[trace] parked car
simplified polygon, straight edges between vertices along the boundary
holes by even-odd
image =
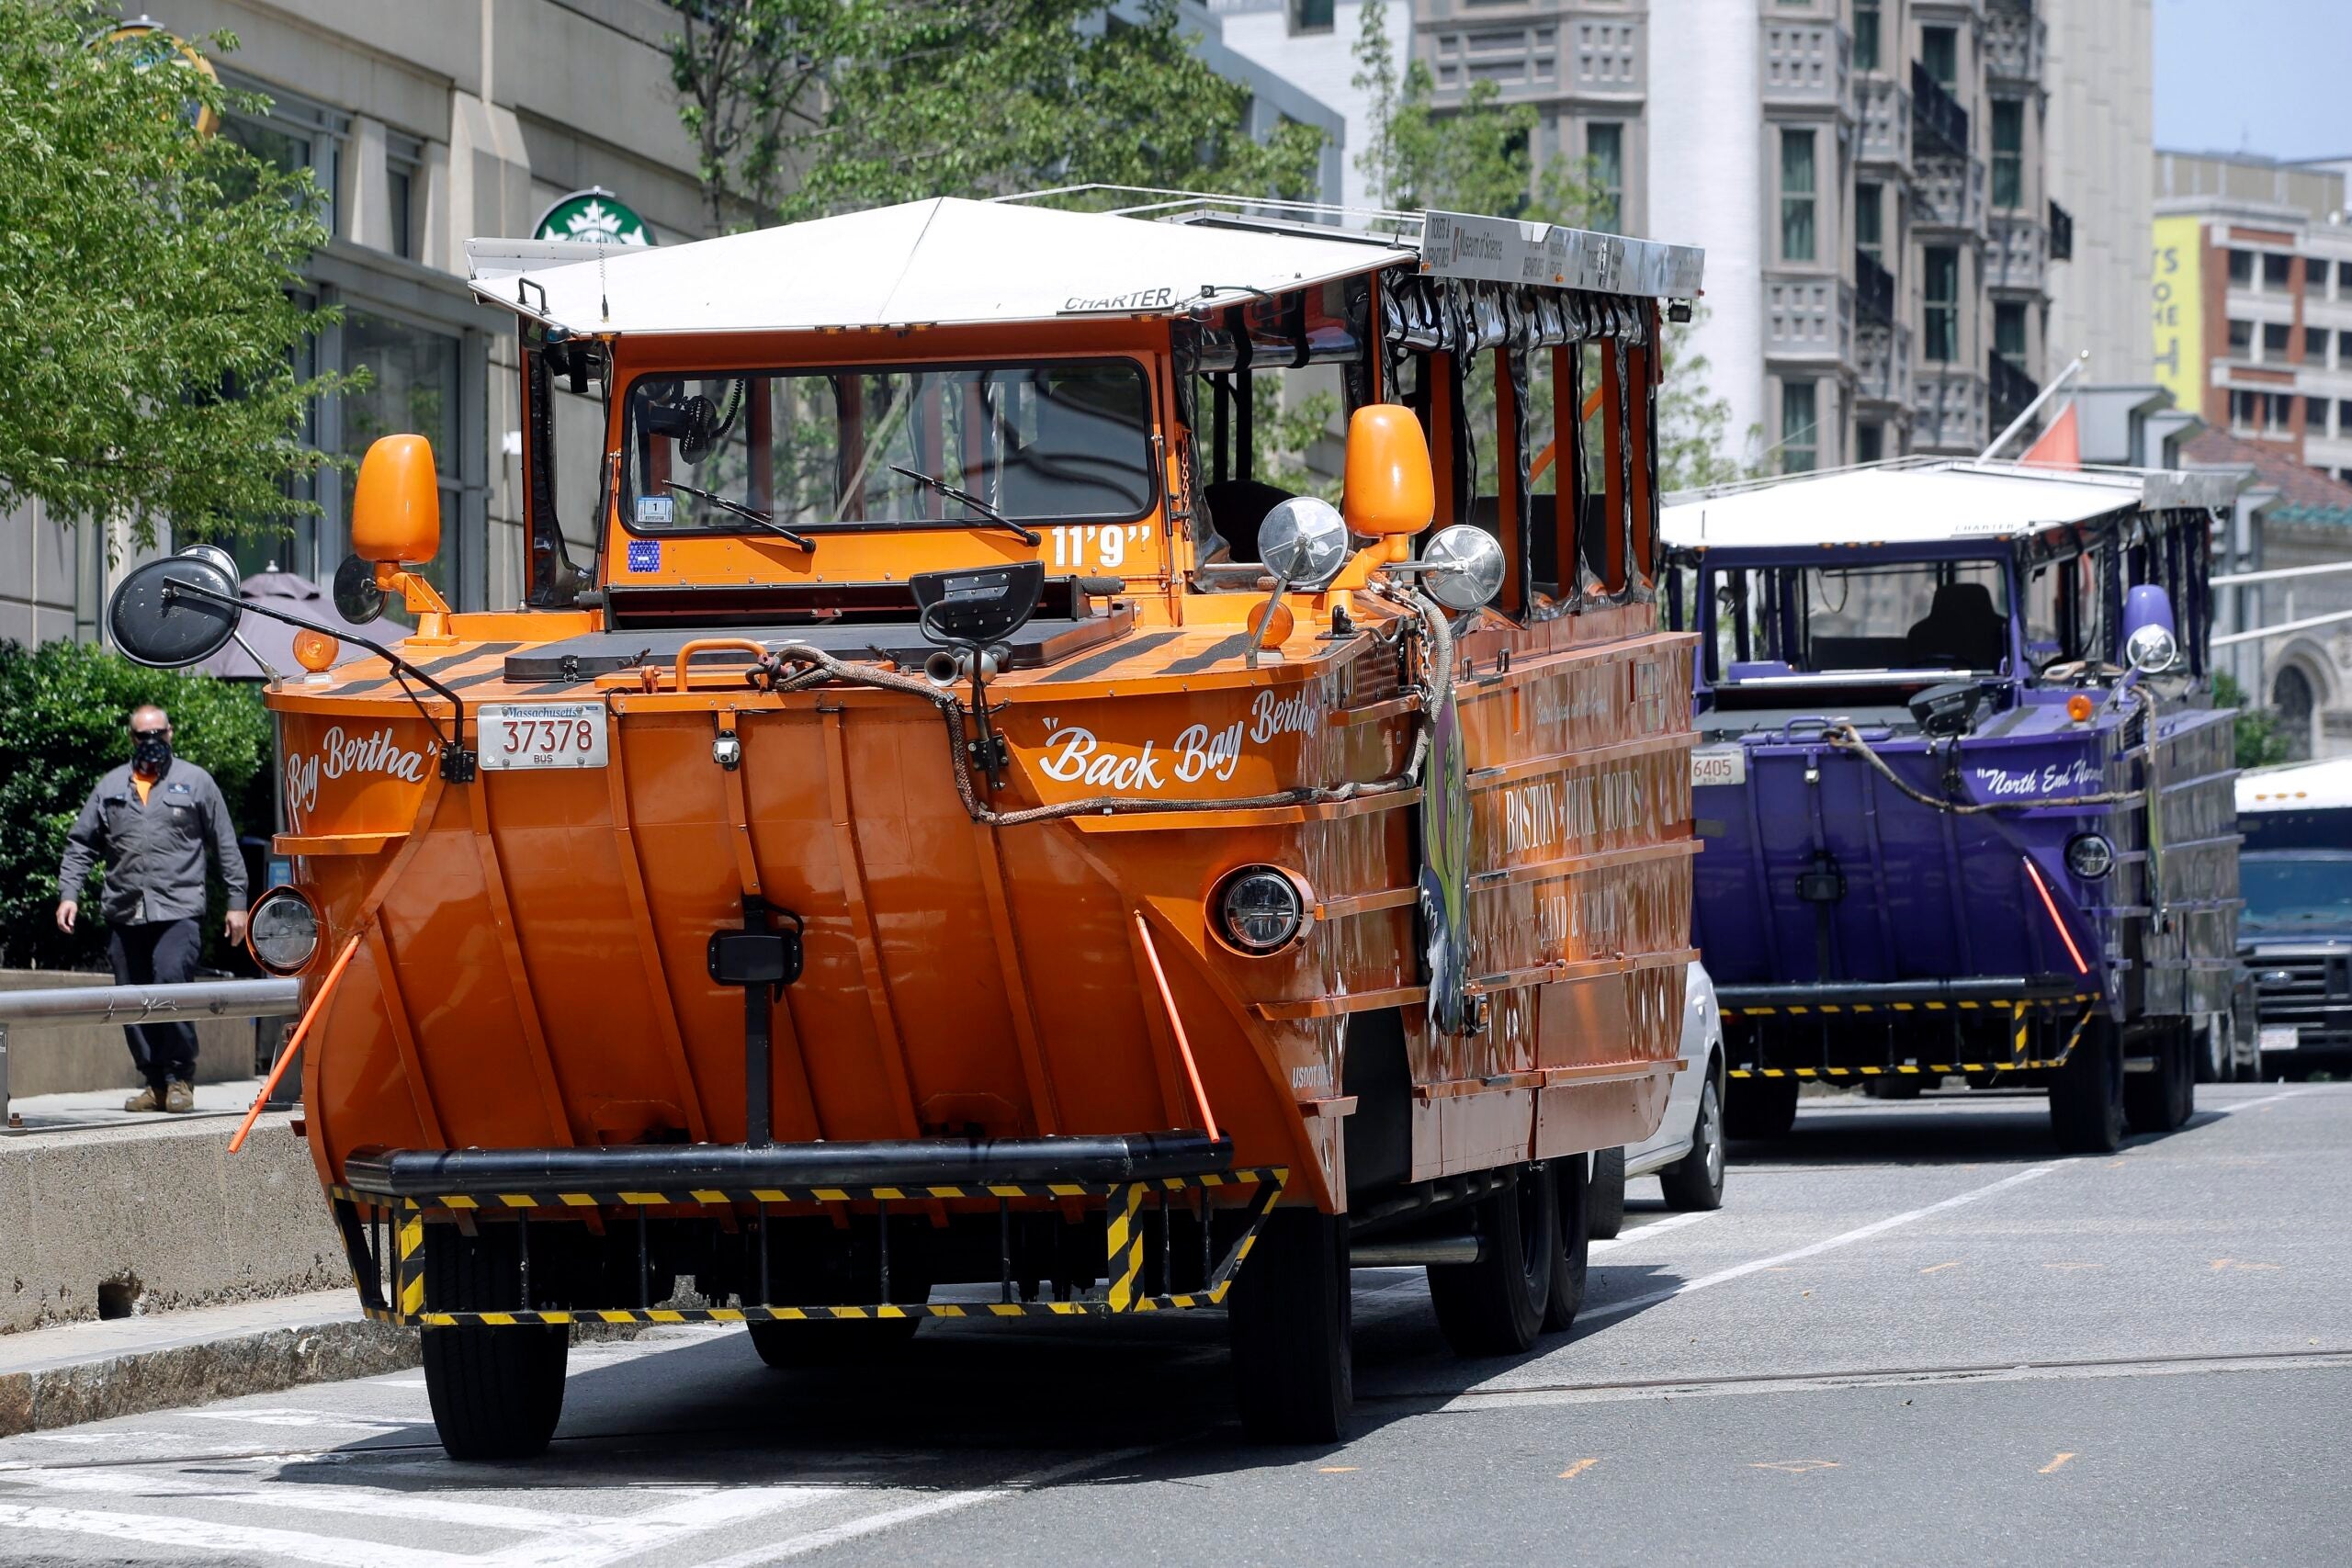
[[[1634,1177],[1657,1174],[1669,1209],[1713,1210],[1721,1207],[1725,1165],[1723,1108],[1725,1091],[1725,1065],[1721,1015],[1713,985],[1702,963],[1689,964],[1679,1049],[1684,1066],[1671,1080],[1667,1111],[1657,1133],[1644,1143],[1596,1152],[1589,1189],[1589,1235],[1597,1240],[1614,1237],[1623,1226],[1626,1181]]]

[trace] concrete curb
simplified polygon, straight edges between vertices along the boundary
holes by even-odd
[[[347,1318],[276,1327],[191,1342],[132,1348],[61,1364],[0,1373],[0,1436],[10,1436],[321,1382],[387,1373],[415,1367],[420,1358],[418,1335],[412,1329]]]

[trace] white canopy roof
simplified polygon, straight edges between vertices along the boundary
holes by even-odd
[[[511,253],[515,241],[469,242],[476,294],[526,315],[580,333],[686,333],[798,330],[1044,320],[1089,314],[1165,315],[1182,310],[1210,292],[1229,303],[1417,259],[1417,252],[1377,243],[942,197],[673,246],[614,248],[599,260],[576,261]]]
[[[2352,758],[2337,758],[2279,765],[2240,773],[2236,781],[2236,806],[2240,814],[2270,811],[2352,808]]]
[[[1804,547],[1815,546],[1929,544],[1961,539],[2013,537],[2146,504],[2179,504],[2149,494],[2148,476],[2128,471],[2056,470],[2014,465],[1938,460],[1922,464],[1868,468],[1791,478],[1681,499],[1662,509],[1663,536],[1676,547]]]

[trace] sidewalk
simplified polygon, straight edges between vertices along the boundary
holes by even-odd
[[[418,1364],[417,1333],[362,1319],[355,1292],[346,1288],[186,1311],[69,1324],[0,1337],[0,1437],[319,1382],[384,1373]]]
[[[8,1109],[15,1122],[5,1131],[10,1135],[103,1127],[141,1125],[243,1115],[261,1088],[260,1077],[194,1085],[195,1111],[176,1115],[127,1112],[122,1107],[134,1089],[118,1088],[12,1098]]]

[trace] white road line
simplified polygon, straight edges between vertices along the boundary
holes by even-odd
[[[424,1520],[474,1528],[534,1532],[578,1529],[605,1522],[613,1516],[555,1512],[500,1504],[477,1503],[336,1481],[322,1483],[270,1482],[256,1476],[240,1482],[107,1470],[33,1470],[6,1475],[6,1487],[24,1486],[44,1493],[93,1493],[129,1505],[161,1496],[199,1497],[227,1505]]]
[[[2306,1092],[2302,1089],[2290,1089],[2250,1100],[2211,1104],[2197,1108],[2225,1115],[2297,1097]]]
[[[0,1529],[55,1532],[153,1544],[186,1552],[233,1553],[246,1559],[269,1555],[319,1564],[325,1568],[460,1568],[471,1559],[368,1540],[333,1538],[284,1529],[195,1521],[183,1517],[0,1503]]]
[[[1595,1240],[1589,1244],[1589,1253],[1599,1253],[1625,1246],[1657,1234],[1677,1229],[1714,1217],[1723,1211],[1697,1211],[1670,1215],[1625,1232],[1615,1237]]]
[[[850,1520],[702,1564],[702,1568],[759,1568],[846,1540],[889,1529],[899,1525],[1039,1489],[1072,1476],[1148,1453],[1164,1445],[1147,1445],[1081,1458],[1020,1475],[989,1486],[942,1495]]]
[[[844,1495],[857,1489],[834,1485],[733,1487],[712,1491],[672,1505],[513,1546],[489,1555],[462,1557],[466,1568],[594,1568],[673,1544],[696,1534]]]
[[[2065,1161],[2055,1161],[2023,1170],[1999,1180],[1923,1207],[1900,1213],[1807,1246],[1712,1273],[1666,1290],[1589,1308],[1578,1317],[1581,1324],[1634,1312],[1701,1290],[1862,1241],[1931,1215],[1975,1201],[2041,1178],[2061,1168]]]

